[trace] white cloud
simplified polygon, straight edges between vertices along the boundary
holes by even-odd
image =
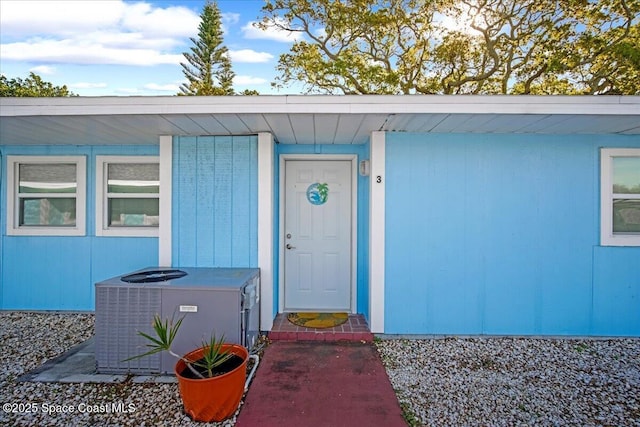
[[[30,69],[29,71],[39,75],[50,75],[55,74],[56,70],[56,68],[52,66],[42,65],[41,66],[37,66]]]
[[[178,37],[193,36],[197,34],[197,29],[201,18],[188,8],[171,6],[166,8],[154,7],[147,3],[136,3],[134,4],[127,4],[124,10],[121,22],[124,29],[140,32],[146,37],[153,36],[164,38],[169,37]]]
[[[199,15],[185,7],[170,6],[165,8],[157,7],[145,2],[126,3],[120,0],[93,0],[89,1],[63,0],[54,1],[48,0],[32,0],[28,1],[0,1],[0,23],[3,35],[14,37],[29,36],[35,34],[57,36],[79,35],[97,30],[116,29],[128,32],[139,32],[148,36],[181,37],[195,35],[200,21]]]
[[[179,91],[180,85],[175,83],[165,84],[149,83],[144,85],[144,88],[149,90],[158,91],[177,93]]]
[[[6,1],[0,2],[0,24],[4,36],[16,37],[27,36],[35,34],[45,34],[63,36],[116,25],[123,13],[125,6],[123,1],[45,1]]]
[[[304,38],[301,32],[282,30],[276,27],[271,26],[264,30],[256,26],[256,22],[248,22],[242,29],[244,37],[248,39],[263,39],[289,43],[301,40]]]
[[[238,23],[240,19],[240,14],[238,13],[221,13],[221,17],[222,23],[228,25],[232,25]]]
[[[0,45],[0,56],[3,60],[60,63],[139,65],[178,64],[183,56],[172,52],[175,48],[184,44],[187,37],[196,35],[200,18],[196,13],[185,7],[157,7],[145,2],[131,3],[116,0],[102,1],[35,1],[0,1],[0,26],[3,44]]]
[[[262,78],[258,77],[248,76],[238,76],[238,75],[234,77],[233,83],[236,85],[259,85],[264,84],[268,82],[267,79]]]
[[[68,86],[73,89],[88,89],[105,88],[108,86],[107,83],[101,83],[81,82],[76,82],[78,83],[69,84]]]
[[[0,47],[0,56],[5,60],[56,63],[93,64],[110,64],[144,66],[163,64],[179,64],[184,57],[180,54],[163,53],[155,49],[131,48],[112,48],[99,43],[89,41],[83,42],[68,40],[43,40],[38,42],[26,43],[22,42],[2,45]]]
[[[273,59],[273,55],[269,53],[265,52],[259,52],[249,49],[242,49],[240,50],[229,50],[229,54],[232,62],[245,63],[264,63],[268,62]]]
[[[315,36],[321,39],[325,39],[327,36],[326,28],[323,27],[318,29],[315,32]]]
[[[144,93],[139,89],[137,88],[117,88],[114,92],[118,94],[127,95],[131,95],[129,96],[136,95],[140,95]]]

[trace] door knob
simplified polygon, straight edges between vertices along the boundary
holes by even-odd
[[[291,244],[286,244],[286,249],[290,250],[296,248],[292,246],[291,245]]]

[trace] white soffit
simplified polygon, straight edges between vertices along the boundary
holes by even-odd
[[[157,144],[159,135],[195,136],[200,135],[244,135],[270,131],[277,142],[299,144],[359,144],[368,141],[371,131],[405,132],[468,133],[600,134],[640,135],[640,96],[393,96],[377,95],[367,96],[293,95],[287,96],[180,97],[116,97],[24,98],[0,98],[0,144]]]

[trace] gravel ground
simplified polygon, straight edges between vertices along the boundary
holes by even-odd
[[[584,340],[568,339],[495,338],[446,338],[429,340],[387,340],[377,342],[379,351],[408,422],[413,426],[513,426],[530,425],[553,426],[640,426],[640,339]]]
[[[510,426],[521,425],[640,426],[640,339],[600,340],[521,339],[505,338],[478,338],[462,339],[449,338],[428,340],[381,340],[376,343],[409,424],[413,426]],[[202,426],[183,414],[176,384],[77,384],[16,382],[17,378],[93,335],[93,314],[0,312],[0,402],[4,405],[0,417],[0,426]],[[104,406],[116,403],[131,412],[105,413]],[[47,413],[43,410],[62,410],[66,407],[74,408],[74,413]],[[212,426],[234,426],[235,417],[225,422],[208,424]]]
[[[135,384],[128,382],[117,384],[76,384],[17,382],[16,378],[89,338],[94,332],[94,316],[90,314],[54,314],[14,312],[0,312],[0,361],[1,365],[0,380],[0,401],[3,405],[3,410],[0,414],[0,425],[15,426],[200,426],[204,424],[191,421],[183,412],[177,384]],[[112,404],[119,405],[128,412],[105,413],[105,407]],[[48,412],[63,409],[63,406],[74,408],[74,413],[44,413],[45,408]],[[236,422],[234,417],[223,423],[206,424],[212,426],[233,426]],[[8,414],[4,409],[7,403],[13,404]]]

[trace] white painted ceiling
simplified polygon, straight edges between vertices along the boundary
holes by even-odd
[[[367,142],[372,131],[446,133],[555,134],[640,134],[640,97],[628,96],[597,97],[489,96],[296,96],[181,97],[29,98],[0,98],[0,145],[43,144],[157,144],[159,135],[197,136],[202,135],[242,135],[271,132],[280,144],[359,144]]]

